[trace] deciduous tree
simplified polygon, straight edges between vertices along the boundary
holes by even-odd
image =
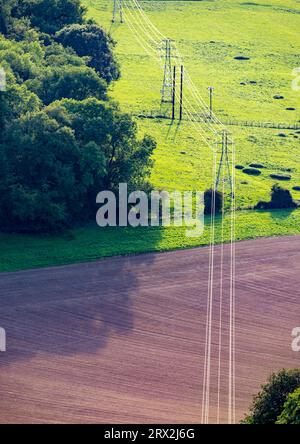
[[[96,70],[108,83],[119,78],[120,74],[118,63],[116,61],[113,54],[113,50],[114,42],[106,33],[102,28],[94,24],[85,24],[81,25],[75,24],[64,28],[56,34],[57,41],[65,46],[73,48],[78,55],[88,57],[89,59],[88,65]]]

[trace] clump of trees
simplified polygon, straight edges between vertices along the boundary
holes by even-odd
[[[85,20],[85,10],[78,0],[0,0],[0,67],[5,70],[7,86],[5,91],[0,92],[0,154],[1,158],[0,175],[0,230],[27,232],[48,232],[55,231],[94,219],[96,213],[95,200],[97,193],[103,189],[115,190],[120,182],[127,182],[129,188],[149,189],[148,178],[152,164],[151,156],[156,142],[148,136],[138,140],[136,125],[128,115],[121,112],[117,104],[112,102],[107,95],[108,84],[120,77],[119,66],[113,54],[114,43],[101,27]]]
[[[254,398],[253,403],[250,409],[250,413],[243,421],[244,423],[253,424],[295,423],[300,422],[300,369],[294,369],[288,370],[284,369],[279,372],[272,374],[266,384],[262,386],[261,391]]]
[[[289,190],[285,189],[281,187],[277,184],[274,184],[271,189],[271,198],[270,202],[260,201],[255,207],[255,209],[279,209],[296,208],[297,204],[295,203]]]

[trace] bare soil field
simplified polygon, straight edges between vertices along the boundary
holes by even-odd
[[[92,263],[0,274],[0,326],[7,330],[7,351],[0,354],[0,423],[43,423],[47,422],[82,423],[199,423],[201,418],[202,387],[208,269],[208,248],[107,259]],[[300,237],[285,237],[241,242],[236,244],[237,258],[236,293],[236,360],[237,420],[241,419],[247,410],[253,396],[271,372],[281,368],[300,367],[300,354],[291,350],[291,330],[300,324]],[[216,421],[219,284],[219,262],[221,246],[216,248],[216,259],[212,364],[211,422]],[[223,327],[221,421],[227,422],[227,358],[228,296],[224,294]],[[226,248],[225,290],[228,283],[228,246]]]

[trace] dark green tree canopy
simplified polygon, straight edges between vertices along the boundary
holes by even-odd
[[[89,59],[88,65],[96,70],[108,83],[119,78],[120,74],[118,63],[116,61],[113,54],[113,49],[114,43],[110,37],[105,32],[102,28],[94,24],[85,24],[81,25],[75,24],[64,28],[56,34],[56,40],[64,46],[73,48],[77,54],[82,57],[88,57]]]
[[[66,48],[62,45],[55,42],[53,42],[45,47],[45,64],[50,67],[77,66],[86,66],[86,60],[76,55],[75,51],[70,48]]]
[[[80,0],[18,0],[15,6],[12,10],[12,15],[17,18],[26,17],[30,18],[31,25],[37,28],[42,32],[50,34],[53,34],[65,26],[74,23],[83,23],[84,20],[85,8],[81,5]]]
[[[149,136],[145,136],[141,141],[137,139],[137,128],[129,115],[121,113],[118,106],[114,103],[100,101],[94,98],[91,98],[83,101],[63,100],[60,102],[54,103],[48,108],[48,112],[52,112],[58,108],[63,108],[71,118],[71,126],[74,131],[77,140],[82,144],[93,142],[99,146],[105,157],[106,173],[104,180],[105,187],[109,189],[116,190],[120,182],[127,182],[130,188],[139,187],[143,189],[148,188],[147,179],[153,164],[151,157],[156,145],[155,141]]]
[[[37,95],[30,91],[25,84],[20,84],[17,82],[15,77],[7,65],[1,65],[5,67],[6,77],[6,91],[0,92],[0,143],[6,127],[12,120],[19,118],[23,114],[27,112],[33,112],[40,109],[41,103]]]
[[[96,214],[96,196],[102,189],[117,190],[119,182],[127,182],[129,189],[149,189],[148,179],[152,163],[151,156],[156,144],[151,137],[145,136],[141,141],[137,137],[137,127],[129,115],[121,113],[119,107],[107,97],[107,83],[119,77],[119,68],[113,56],[113,42],[101,28],[90,23],[85,23],[83,17],[84,11],[78,0],[10,0],[6,3],[0,0],[0,25],[3,32],[0,36],[0,67],[5,70],[7,82],[5,91],[0,91],[0,229],[21,232],[52,232],[94,219]],[[56,35],[57,41],[52,36],[63,27]]]
[[[90,203],[94,196],[93,190],[96,184],[101,187],[104,170],[104,157],[99,147],[94,144],[79,145],[72,129],[62,124],[44,112],[40,112],[35,114],[26,116],[14,122],[5,136],[0,147],[1,155],[3,162],[0,183],[0,221],[2,229],[14,230],[23,232],[46,231],[58,230],[69,225],[74,222],[85,220],[90,216]]]
[[[16,4],[16,0],[0,0],[0,33],[4,34],[5,35],[8,33],[13,21],[11,13],[12,9],[15,5]]]
[[[258,395],[254,397],[253,403],[251,409],[250,414],[244,421],[245,423],[258,424],[274,424],[282,412],[286,401],[289,394],[300,388],[300,370],[296,369],[286,370],[284,369],[279,372],[271,375],[268,381],[262,388]]]
[[[65,98],[73,98],[77,100],[83,100],[89,97],[95,97],[99,99],[106,99],[106,93],[107,85],[105,81],[99,77],[93,69],[85,66],[83,67],[69,66],[46,70],[41,77],[28,84],[31,90],[35,92],[46,106],[53,102]]]
[[[284,406],[283,410],[278,418],[276,423],[279,424],[295,424],[300,425],[300,388],[296,389],[293,393],[289,394],[285,403]]]
[[[92,98],[81,101],[69,100],[65,99],[54,103],[44,110],[23,116],[8,126],[1,141],[0,154],[3,161],[1,169],[0,188],[0,228],[24,232],[48,232],[70,226],[93,218],[96,213],[95,200],[97,193],[103,189],[117,190],[119,182],[127,182],[130,188],[142,187],[147,189],[147,178],[152,164],[151,156],[156,143],[147,135],[141,140],[137,140],[136,127],[128,115],[121,113],[116,105]]]

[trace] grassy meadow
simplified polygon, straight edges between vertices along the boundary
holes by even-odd
[[[150,0],[140,2],[148,17],[163,34],[175,40],[184,60],[185,66],[204,99],[208,99],[208,85],[214,86],[214,111],[221,120],[255,121],[293,124],[300,123],[300,92],[292,91],[292,69],[300,65],[299,55],[300,39],[300,2],[292,0],[258,0],[251,2],[232,0],[198,1],[168,1]],[[245,166],[256,163],[264,165],[259,176],[250,176],[236,169],[236,196],[238,209],[237,218],[237,239],[300,233],[300,210],[265,212],[248,210],[260,200],[268,200],[271,186],[275,181],[268,176],[273,173],[288,173],[292,180],[283,182],[283,186],[291,190],[294,198],[300,200],[300,192],[294,191],[293,187],[300,186],[300,131],[229,126],[235,141],[236,163]],[[0,234],[0,270],[7,271],[35,267],[88,261],[107,256],[183,248],[207,244],[209,240],[209,223],[207,223],[202,238],[186,238],[184,228],[174,228],[101,229],[93,225],[55,237]],[[175,190],[203,190],[211,184],[212,161],[211,146],[215,139],[209,136],[208,144],[204,143],[193,126],[186,121],[172,123],[166,119],[154,119],[136,118],[140,134],[148,133],[157,139],[157,148],[154,154],[155,163],[151,176],[152,185],[158,189]],[[89,15],[110,32],[116,43],[115,51],[121,66],[122,78],[112,86],[110,93],[120,104],[123,111],[133,113],[159,113],[162,73],[158,64],[145,52],[131,32],[127,24],[111,23],[113,0],[84,0]],[[219,224],[217,220],[217,239],[219,239]],[[235,60],[242,56],[249,60]],[[273,96],[283,97],[280,101]]]
[[[209,219],[207,221],[203,236],[194,238],[186,236],[186,229],[182,227],[164,227],[112,228],[100,229],[93,225],[75,230],[56,236],[8,235],[0,234],[1,253],[0,258],[0,271],[11,271],[57,265],[86,262],[110,256],[127,255],[148,252],[155,252],[188,248],[207,245],[210,240]],[[295,235],[299,234],[300,218],[300,209],[295,211],[275,211],[269,212],[241,211],[236,214],[237,231],[236,240],[242,240],[265,236]],[[215,236],[216,242],[221,242],[220,218],[217,218]],[[230,219],[226,217],[224,232],[225,239],[230,239]]]
[[[145,12],[157,28],[166,36],[176,41],[186,68],[202,96],[208,100],[207,86],[214,86],[214,111],[221,120],[257,121],[292,124],[300,122],[300,93],[292,90],[292,70],[300,64],[299,58],[300,36],[300,3],[292,0],[276,0],[267,6],[264,1],[246,2],[231,0],[201,1],[139,1]],[[246,166],[254,162],[266,166],[259,177],[250,177],[240,171],[236,172],[236,190],[238,207],[247,208],[268,197],[271,186],[274,182],[268,175],[291,170],[292,180],[284,185],[290,189],[300,184],[299,154],[300,136],[296,131],[229,126],[235,142],[236,163]],[[211,148],[203,143],[193,125],[187,123],[170,125],[170,121],[138,118],[139,132],[152,134],[159,144],[155,154],[155,166],[152,173],[152,184],[159,189],[203,189],[211,180],[212,163]],[[121,64],[122,79],[115,83],[112,94],[120,103],[124,111],[136,113],[151,112],[159,114],[162,73],[158,63],[146,54],[126,23],[122,25],[118,23],[111,24],[112,0],[85,0],[90,15],[109,31],[116,42],[116,53]],[[245,61],[235,60],[236,55],[250,57]],[[133,17],[125,8],[125,15],[131,22]],[[285,98],[280,100],[273,98],[278,95]],[[293,196],[297,199],[300,195],[296,192]]]

